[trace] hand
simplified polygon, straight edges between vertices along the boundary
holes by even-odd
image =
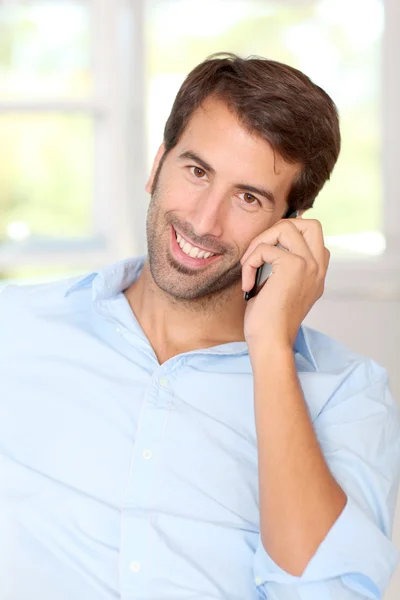
[[[254,239],[241,259],[242,269],[242,291],[249,291],[254,285],[257,268],[266,262],[272,265],[272,273],[256,296],[248,301],[244,320],[244,334],[249,347],[249,354],[254,346],[267,349],[277,343],[293,347],[299,327],[311,308],[323,293],[325,280],[330,258],[330,251],[325,247],[321,223],[314,219],[293,218],[295,219],[282,219]],[[275,247],[278,242],[287,250]]]

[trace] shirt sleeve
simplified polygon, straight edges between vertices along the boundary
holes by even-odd
[[[347,495],[347,504],[311,559],[301,576],[294,576],[281,569],[266,552],[259,535],[254,560],[254,580],[260,598],[271,600],[381,600],[399,561],[400,554],[391,540],[396,503],[400,482],[400,410],[389,391],[387,372],[374,361],[365,359],[350,375],[348,385],[343,383],[331,397],[312,424],[328,465],[333,475]],[[346,389],[354,392],[349,395],[345,393]]]

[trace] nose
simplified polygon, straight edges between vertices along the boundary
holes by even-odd
[[[192,228],[195,234],[199,237],[206,235],[211,235],[218,237],[222,235],[226,208],[226,194],[223,190],[213,189],[210,186],[194,199],[192,210],[189,212],[186,220],[190,222]]]

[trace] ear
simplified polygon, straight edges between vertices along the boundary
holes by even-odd
[[[145,188],[146,192],[151,193],[151,191],[155,175],[157,171],[158,166],[163,155],[165,151],[165,146],[163,141],[160,146],[154,159],[150,176],[146,184]]]

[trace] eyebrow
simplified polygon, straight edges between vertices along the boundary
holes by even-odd
[[[273,193],[269,190],[265,188],[261,187],[257,187],[247,184],[243,183],[239,183],[234,186],[243,191],[247,191],[261,196],[265,198],[269,201],[275,206],[276,204],[276,199]],[[187,159],[192,160],[199,164],[203,169],[215,176],[216,170],[198,155],[194,152],[190,151],[185,151],[178,156],[178,160],[182,160],[182,161]]]

